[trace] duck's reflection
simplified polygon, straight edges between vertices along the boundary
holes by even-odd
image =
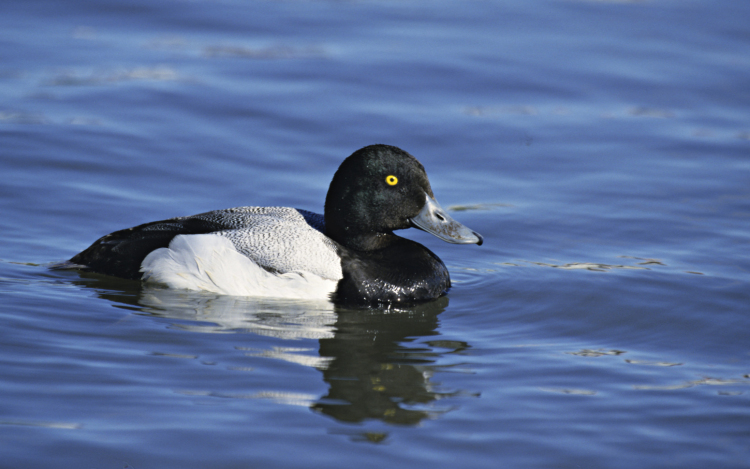
[[[447,354],[467,348],[467,343],[425,338],[438,335],[438,315],[446,309],[449,300],[444,297],[415,307],[386,309],[351,309],[339,307],[325,301],[263,300],[166,289],[133,283],[128,291],[120,281],[118,290],[101,279],[82,277],[78,283],[97,290],[99,296],[151,315],[177,320],[173,327],[193,331],[210,333],[247,332],[284,339],[314,339],[319,341],[318,357],[293,355],[293,361],[319,369],[329,387],[327,394],[310,403],[313,410],[345,422],[358,422],[371,419],[400,424],[414,424],[449,410],[436,403],[440,399],[456,393],[451,390],[443,390],[432,379],[433,374],[445,365],[435,363]],[[252,355],[287,359],[271,350],[266,354]],[[299,347],[299,341],[289,345]]]
[[[327,369],[322,370],[324,379],[329,386],[328,394],[313,405],[314,409],[342,421],[357,422],[367,419],[378,419],[393,423],[413,424],[440,411],[429,405],[443,395],[430,382],[435,362],[440,355],[428,342],[422,342],[419,338],[437,335],[438,316],[447,306],[448,298],[441,298],[435,301],[414,307],[394,310],[353,310],[337,309],[336,332],[333,337],[320,339],[319,355],[330,359]]]

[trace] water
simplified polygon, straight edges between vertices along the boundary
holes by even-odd
[[[648,2],[530,1],[521,2],[311,1],[108,1],[4,2],[0,8],[0,322],[0,442],[3,468],[63,467],[162,468],[282,467],[663,468],[750,468],[750,113],[750,2],[653,0]],[[278,205],[320,211],[330,178],[344,156],[369,143],[390,143],[410,151],[425,165],[438,201],[456,218],[486,237],[484,246],[452,246],[420,232],[406,233],[442,256],[455,283],[447,297],[419,307],[388,311],[346,310],[324,302],[274,301],[165,290],[100,276],[48,270],[49,263],[69,258],[105,233],[144,222],[240,205]]]

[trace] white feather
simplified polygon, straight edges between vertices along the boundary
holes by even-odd
[[[141,264],[144,281],[161,283],[173,288],[207,291],[226,295],[289,298],[327,299],[337,286],[337,279],[327,279],[305,271],[295,271],[278,274],[271,273],[261,267],[248,257],[238,252],[231,240],[219,234],[204,234],[200,235],[178,235],[171,242],[168,248],[160,248],[150,253]]]

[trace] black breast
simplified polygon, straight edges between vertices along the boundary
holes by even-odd
[[[451,285],[448,271],[443,262],[432,252],[421,244],[399,237],[398,241],[385,248],[373,251],[355,251],[344,248],[340,249],[343,277],[339,282],[333,299],[338,302],[344,302],[366,304],[391,303],[411,303],[438,298],[448,290]]]

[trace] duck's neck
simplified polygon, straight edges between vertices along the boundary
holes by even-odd
[[[390,246],[402,239],[398,236],[390,232],[384,233],[371,233],[349,234],[343,236],[339,233],[326,231],[326,235],[335,241],[350,249],[357,251],[376,251]]]

